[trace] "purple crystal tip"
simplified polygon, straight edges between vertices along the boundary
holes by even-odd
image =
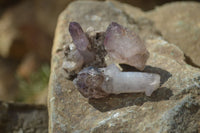
[[[88,45],[89,45],[89,41],[87,37],[84,32],[79,23],[75,22],[70,22],[69,27],[69,31],[72,38],[73,42],[76,46],[78,50],[82,51],[86,50]]]

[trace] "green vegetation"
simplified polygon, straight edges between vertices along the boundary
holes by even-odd
[[[17,79],[18,77],[19,88],[19,92],[16,101],[21,102],[35,103],[34,102],[34,97],[41,93],[46,89],[47,89],[48,83],[50,72],[50,66],[46,64],[43,64],[39,69],[39,70],[32,74],[28,80],[26,80],[18,76]]]

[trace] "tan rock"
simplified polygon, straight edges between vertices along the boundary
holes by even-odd
[[[23,1],[17,5],[9,8],[5,10],[2,12],[2,16],[0,19],[0,56],[2,56],[6,58],[9,57],[16,60],[19,60],[25,56],[29,51],[36,53],[40,58],[44,60],[49,60],[50,58],[51,44],[51,38],[49,37],[54,36],[50,33],[45,33],[47,32],[43,30],[45,29],[40,28],[40,25],[36,18],[36,13],[35,9],[34,2],[30,1]]]
[[[185,54],[191,58],[191,60],[187,59],[188,63],[193,64],[193,63],[199,66],[200,66],[200,13],[199,15],[200,9],[200,3],[196,2],[175,2],[177,3],[172,3],[161,6],[152,11],[147,13],[148,18],[155,22],[155,25],[161,33],[166,40],[177,45]]]
[[[100,132],[139,132],[143,133],[168,132],[198,132],[198,124],[200,116],[199,108],[200,108],[199,102],[200,78],[200,73],[199,69],[194,68],[184,62],[184,54],[177,46],[169,43],[162,38],[157,36],[156,32],[150,32],[152,31],[156,31],[147,18],[145,19],[147,23],[142,23],[144,19],[138,19],[134,20],[130,15],[124,12],[121,7],[116,6],[111,2],[105,2],[79,1],[71,4],[60,14],[56,30],[52,53],[51,74],[49,84],[48,100],[49,120],[49,133],[60,132],[89,132],[93,133]],[[90,25],[96,29],[94,30],[105,30],[110,22],[114,21],[139,33],[145,41],[147,48],[150,53],[150,57],[147,63],[148,65],[144,71],[158,73],[161,77],[161,87],[153,93],[151,97],[146,97],[143,93],[133,94],[127,94],[113,95],[109,97],[97,100],[84,98],[74,86],[71,80],[66,80],[62,65],[64,57],[63,46],[71,44],[71,38],[67,29],[70,21],[78,21],[85,31]],[[128,71],[132,69],[126,66]],[[131,23],[135,21],[139,23]],[[151,37],[153,33],[155,36]]]
[[[9,54],[10,47],[12,46],[12,42],[15,38],[17,35],[17,31],[14,27],[13,29],[12,21],[12,17],[11,14],[7,13],[5,15],[4,14],[0,20],[0,32],[1,30],[0,35],[0,55],[4,57],[7,57]]]
[[[42,29],[47,33],[51,34],[52,36],[54,35],[54,31],[56,26],[57,18],[60,12],[73,0],[62,0],[56,1],[42,0],[34,0],[33,3],[35,7],[34,12],[35,10],[35,14],[36,20]],[[48,2],[48,6],[47,4]]]

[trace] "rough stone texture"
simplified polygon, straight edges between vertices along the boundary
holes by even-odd
[[[149,1],[145,0],[119,0],[120,2],[124,2],[134,6],[137,7],[141,8],[141,9],[146,11],[151,10],[155,8],[159,5],[162,5],[166,3],[177,1],[196,1],[200,2],[197,0],[147,0]]]
[[[200,118],[200,107],[199,103],[200,85],[200,73],[199,69],[192,67],[184,62],[184,54],[177,46],[169,43],[160,37],[158,37],[158,33],[149,19],[137,16],[134,20],[127,10],[123,10],[124,7],[116,2],[115,3],[107,2],[78,1],[71,4],[63,11],[58,20],[52,53],[51,75],[50,77],[48,97],[49,123],[49,133],[77,132],[89,132],[93,133],[102,132],[142,132],[146,133],[165,132],[184,132],[188,133],[193,132],[198,132],[198,126]],[[76,21],[80,23],[84,30],[90,26],[94,27],[97,30],[105,30],[112,20],[120,24],[131,29],[140,34],[141,38],[145,40],[147,48],[150,53],[150,57],[147,63],[147,66],[144,71],[158,73],[161,75],[161,87],[149,97],[142,93],[134,94],[126,94],[114,95],[101,99],[87,99],[82,96],[70,80],[66,80],[64,72],[62,68],[62,64],[64,57],[63,46],[71,44],[71,38],[67,29],[70,21]],[[132,70],[133,69],[127,66],[123,66],[126,71]]]
[[[11,103],[0,102],[0,132],[3,133],[24,133],[22,132],[29,133],[47,133],[48,131],[48,121],[47,108],[43,106],[37,105],[38,106],[32,105],[17,104]]]
[[[148,13],[147,12],[148,19],[149,18],[155,22],[155,25],[161,33],[166,40],[170,42],[175,44],[180,47],[186,55],[190,57],[186,59],[188,62],[195,65],[196,64],[199,68],[200,66],[200,13],[199,15],[200,9],[200,3],[196,2],[175,2],[177,3],[172,3],[161,6],[152,11]]]

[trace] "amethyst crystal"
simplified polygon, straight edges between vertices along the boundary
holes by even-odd
[[[146,48],[143,42],[138,35],[134,33],[135,32],[129,30],[114,22],[112,22],[107,29],[106,32],[104,43],[104,46],[109,56],[114,59],[117,63],[127,64],[135,67],[140,70],[143,70],[145,66],[145,64],[149,56],[149,53]]]
[[[83,66],[87,66],[94,65],[94,62],[98,60],[104,60],[107,53],[111,58],[109,59],[114,59],[115,63],[121,63],[130,65],[135,67],[139,69],[139,70],[143,70],[146,62],[149,56],[149,53],[146,48],[140,37],[133,32],[129,30],[114,22],[110,24],[106,31],[104,38],[104,34],[99,34],[103,39],[100,39],[101,41],[94,40],[94,39],[83,31],[80,25],[76,22],[71,22],[69,26],[69,31],[71,35],[73,42],[66,51],[66,55],[67,59],[63,64],[63,68],[70,72],[75,72],[77,75],[73,82],[76,87],[84,97],[91,98],[100,98],[108,96],[110,94],[130,93],[145,92],[146,96],[150,96],[160,85],[160,75],[156,74],[140,72],[122,72],[113,64],[109,66],[102,68],[88,67],[81,70]],[[99,38],[97,35],[95,38]],[[101,64],[97,65],[100,67]],[[105,56],[98,56],[103,55]]]
[[[77,78],[73,81],[75,85],[82,95],[87,98],[100,98],[110,95],[102,89],[102,85],[105,81],[105,77],[103,73],[96,68],[92,67],[89,67],[82,70],[82,71],[78,73]]]
[[[156,74],[139,72],[122,72],[114,65],[110,65],[109,67],[103,68],[100,69],[91,67],[83,69],[81,72],[79,72],[77,77],[74,81],[74,83],[83,96],[84,96],[88,98],[101,98],[109,95],[110,94],[130,93],[145,92],[146,95],[149,96],[157,89],[159,88],[160,84],[160,75]]]
[[[78,51],[82,57],[83,57],[84,61],[85,64],[90,62],[94,60],[95,58],[95,56],[93,52],[92,51],[91,52],[89,48],[90,44],[88,39],[86,35],[79,24],[76,22],[70,22],[69,27],[69,31],[74,43]]]
[[[87,48],[89,44],[89,40],[88,39],[81,27],[79,23],[75,22],[70,22],[69,27],[69,31],[71,36],[73,40],[73,42],[76,46],[76,48],[80,51],[85,51]]]

